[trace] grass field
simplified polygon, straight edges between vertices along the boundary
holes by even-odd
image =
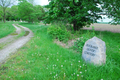
[[[0,38],[4,37],[11,33],[15,31],[15,28],[12,26],[13,22],[5,22],[7,23],[0,22]]]
[[[25,23],[23,24],[19,24],[31,29],[33,31],[34,35],[34,36],[25,46],[18,50],[15,55],[11,56],[11,58],[4,64],[0,67],[0,79],[3,80],[120,80],[120,73],[119,75],[120,69],[120,35],[119,33],[103,32],[95,32],[97,37],[101,38],[104,42],[105,41],[107,49],[106,53],[107,57],[106,64],[102,66],[96,66],[88,64],[85,63],[81,57],[81,51],[80,53],[76,53],[76,52],[70,49],[66,49],[62,47],[57,45],[58,44],[53,43],[53,39],[47,34],[47,30],[48,26],[41,25],[35,24],[29,24]],[[85,30],[84,33],[86,32]]]

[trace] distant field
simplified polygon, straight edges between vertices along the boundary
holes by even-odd
[[[94,27],[94,29],[98,31],[109,31],[117,33],[120,33],[120,25],[116,25],[104,24],[95,23],[93,24],[89,27],[87,27],[89,28],[85,27],[82,29],[87,29],[91,30],[93,25]]]

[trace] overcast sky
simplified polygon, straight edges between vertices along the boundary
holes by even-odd
[[[42,5],[46,5],[49,4],[48,0],[35,0],[35,4],[38,4],[44,6]]]

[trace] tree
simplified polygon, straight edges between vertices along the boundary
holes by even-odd
[[[43,20],[44,15],[45,17],[45,12],[42,6],[38,5],[35,5],[34,8],[34,12],[37,19],[39,21]]]
[[[12,5],[13,5],[14,2],[16,2],[16,0],[0,0],[0,7],[1,5],[3,12],[3,16],[4,22],[5,24],[6,14],[6,8]]]
[[[6,11],[6,20],[19,20],[18,11],[18,6],[16,5],[12,6],[11,8],[7,8]]]
[[[46,23],[50,23],[50,22],[58,20],[59,21],[67,21],[67,23],[73,24],[74,31],[75,30],[77,30],[83,27],[83,26],[90,25],[90,24],[98,21],[96,20],[102,17],[101,16],[96,14],[102,11],[98,6],[98,4],[101,4],[101,2],[97,0],[50,0],[50,2],[48,6],[50,8],[49,12],[49,16],[48,16],[46,21],[48,22]]]
[[[0,7],[0,20],[2,20],[3,14],[2,16],[3,12],[2,7]]]
[[[103,3],[102,8],[104,9],[105,13],[108,17],[113,19],[112,23],[116,24],[120,24],[120,1],[118,0],[104,0]]]
[[[18,6],[18,9],[19,15],[21,19],[29,22],[33,22],[34,20],[34,16],[33,11],[34,13],[33,5],[30,3],[26,1],[22,1],[24,2],[20,2]]]
[[[44,12],[43,8],[39,5],[35,5],[35,6],[32,4],[24,0],[25,1],[21,1],[18,6],[19,14],[19,15],[21,19],[26,21],[34,23],[33,22],[34,20],[34,22],[42,20],[42,17],[44,17],[45,10]]]

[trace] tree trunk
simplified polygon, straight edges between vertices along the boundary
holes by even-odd
[[[5,9],[3,9],[3,16],[4,22],[5,24],[6,16]]]
[[[79,29],[79,28],[76,23],[75,21],[73,24],[73,27],[74,31],[78,31]]]

